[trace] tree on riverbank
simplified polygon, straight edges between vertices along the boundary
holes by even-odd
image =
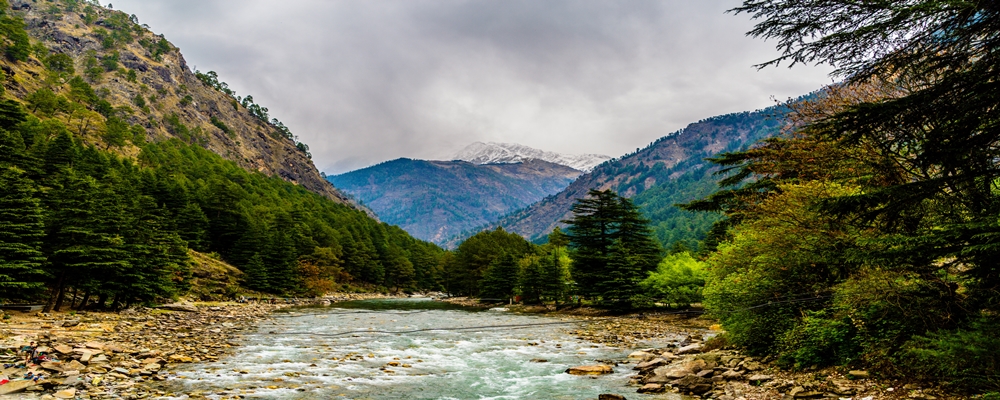
[[[639,300],[643,292],[639,284],[645,277],[647,273],[655,269],[661,253],[658,243],[653,239],[648,220],[643,217],[636,206],[628,199],[620,196],[609,190],[602,191],[591,190],[586,198],[577,201],[572,208],[573,218],[566,221],[569,244],[573,252],[572,274],[579,294],[604,304],[619,307],[629,307]]]
[[[777,40],[782,56],[765,64],[827,63],[848,80],[825,91],[819,100],[793,105],[792,128],[785,134],[748,151],[721,156],[715,160],[736,173],[723,183],[744,185],[689,205],[690,209],[722,211],[728,218],[714,233],[720,244],[709,260],[713,272],[705,291],[707,307],[723,320],[732,341],[756,354],[775,354],[786,364],[796,366],[863,363],[887,373],[944,378],[976,391],[1000,389],[1000,356],[995,331],[1000,324],[1000,221],[1000,96],[1000,8],[993,2],[952,2],[933,0],[884,2],[748,0],[734,11],[752,14],[759,22],[750,35]],[[989,339],[969,341],[972,336]]]

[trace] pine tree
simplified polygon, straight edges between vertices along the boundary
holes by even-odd
[[[56,279],[47,309],[59,309],[62,303],[64,291],[69,286],[97,292],[103,301],[115,293],[110,292],[108,281],[116,278],[127,266],[127,255],[122,246],[124,242],[122,236],[114,234],[123,210],[117,209],[113,199],[107,199],[108,191],[103,191],[92,177],[78,177],[73,170],[67,170],[60,177],[47,203],[48,208],[52,210],[47,220],[46,250],[49,255],[51,273]]]
[[[638,209],[630,200],[621,197],[609,190],[602,191],[590,190],[588,198],[580,199],[573,207],[574,218],[563,222],[568,223],[569,240],[574,251],[573,276],[580,294],[607,304],[618,306],[631,303],[635,298],[636,285],[644,278],[647,272],[655,270],[659,257],[660,250],[648,226],[649,221],[643,217]]]
[[[568,269],[562,259],[564,253],[565,247],[555,245],[558,243],[564,243],[559,241],[552,241],[550,234],[549,253],[540,260],[542,267],[542,295],[554,301],[557,307],[561,299],[565,298],[568,291]],[[565,243],[568,243],[568,238]]]
[[[267,291],[271,288],[267,269],[260,254],[254,254],[243,268],[244,277],[244,284],[249,288],[260,291]]]
[[[526,304],[540,302],[545,292],[547,282],[546,282],[542,264],[541,257],[533,255],[522,260],[522,267],[520,272],[518,285],[523,300]]]
[[[514,295],[518,280],[519,266],[518,268],[517,260],[513,255],[505,253],[498,257],[487,269],[484,274],[481,285],[481,293],[480,297],[486,299],[511,299]]]
[[[0,167],[0,207],[0,292],[4,298],[27,298],[33,296],[43,285],[45,274],[42,266],[46,258],[40,249],[44,235],[43,218],[39,200],[35,195],[36,190],[32,181],[22,176],[24,172],[12,167]]]

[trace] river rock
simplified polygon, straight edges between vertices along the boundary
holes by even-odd
[[[701,370],[706,368],[707,364],[704,360],[698,359],[684,362],[677,362],[673,364],[656,368],[651,376],[646,379],[645,383],[668,383],[674,380],[695,374]]]
[[[598,400],[625,400],[627,399],[623,396],[615,394],[600,394],[598,398]]]
[[[662,358],[657,358],[649,361],[643,362],[639,364],[632,369],[642,371],[647,371],[663,366],[667,365],[667,361]]]
[[[582,366],[572,367],[564,371],[569,374],[576,375],[595,375],[608,374],[613,372],[612,366],[607,365],[592,365],[588,366]]]
[[[60,354],[64,355],[68,355],[72,353],[73,353],[73,348],[70,346],[64,344],[54,345],[54,350]]]
[[[170,304],[158,306],[157,308],[162,309],[173,311],[190,312],[198,312],[198,309],[194,306],[190,304],[178,303],[173,303],[175,304]]]
[[[656,355],[645,351],[637,351],[629,354],[628,357],[630,359],[636,359],[642,361],[647,361],[657,357]]]
[[[721,377],[726,380],[739,380],[743,378],[743,374],[740,372],[733,370],[729,370],[722,373]]]
[[[5,395],[17,393],[24,391],[31,387],[35,385],[35,382],[28,380],[18,380],[14,381],[11,381],[6,384],[0,386],[0,395]]]
[[[789,391],[787,394],[794,398],[808,398],[823,397],[825,393],[816,391],[810,391],[806,389],[802,386],[796,386]]]
[[[694,354],[701,353],[703,346],[699,343],[686,346],[679,348],[673,353],[677,355]]]
[[[62,328],[63,327],[74,327],[80,324],[82,322],[78,319],[75,319],[71,320],[66,320],[61,323]]]
[[[749,377],[748,380],[751,384],[758,384],[769,381],[773,379],[773,376],[761,374],[754,374]]]
[[[62,364],[63,372],[72,371],[80,371],[85,370],[86,366],[76,360],[72,360],[68,362]]]
[[[76,393],[77,389],[75,388],[68,388],[70,389],[63,390],[55,393],[53,396],[60,399],[72,399],[76,397]]]
[[[851,370],[853,371],[849,371],[848,375],[851,377],[855,379],[866,379],[870,377],[869,373],[867,371],[859,370]]]
[[[663,385],[654,383],[650,383],[644,385],[637,390],[637,393],[662,393],[667,389]]]
[[[44,369],[57,372],[61,372],[64,370],[63,365],[61,362],[46,361],[46,362],[41,362],[40,367]]]
[[[700,395],[709,391],[712,389],[712,381],[695,375],[688,375],[683,378],[670,382],[670,384],[679,389],[696,395]]]

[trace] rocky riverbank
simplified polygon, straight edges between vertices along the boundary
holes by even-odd
[[[688,314],[681,314],[607,316],[605,311],[583,307],[560,310],[538,306],[509,305],[504,307],[513,312],[545,313],[579,317],[584,323],[583,327],[569,332],[581,339],[617,347],[634,350],[626,360],[596,360],[611,369],[588,366],[581,370],[568,370],[567,373],[592,374],[596,371],[610,372],[614,369],[629,368],[635,371],[629,382],[641,394],[673,392],[710,399],[729,400],[818,399],[827,398],[861,400],[929,400],[962,399],[966,397],[948,393],[940,387],[926,383],[876,379],[866,371],[832,368],[796,372],[778,368],[772,360],[750,357],[731,349],[716,349],[705,341],[721,332],[713,321]],[[503,306],[496,304],[480,304],[475,299],[451,298],[443,301],[474,307]]]
[[[114,313],[94,312],[35,314],[14,313],[0,323],[0,354],[4,367],[0,374],[11,381],[0,386],[0,395],[20,393],[22,397],[39,397],[43,399],[139,399],[181,395],[160,390],[157,383],[171,378],[173,367],[183,364],[217,360],[240,345],[239,338],[242,333],[254,330],[261,319],[279,308],[383,297],[378,294],[337,294],[318,299],[235,303],[185,303],[168,305],[153,309],[143,308]],[[37,343],[39,353],[45,352],[52,360],[25,364],[16,351],[31,342]],[[34,376],[41,375],[41,379],[23,380],[29,372]]]

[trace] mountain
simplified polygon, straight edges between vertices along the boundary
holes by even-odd
[[[37,42],[36,51],[25,62],[9,64],[6,74],[9,78],[4,85],[13,97],[25,99],[40,89],[49,89],[54,80],[66,84],[77,74],[93,88],[92,112],[71,122],[71,129],[87,143],[97,143],[107,129],[100,107],[114,106],[119,118],[132,125],[139,125],[145,130],[144,141],[158,141],[174,138],[203,147],[247,169],[278,177],[345,204],[349,201],[320,176],[308,153],[308,146],[295,142],[289,129],[268,115],[266,108],[236,96],[214,73],[200,74],[191,71],[181,52],[163,37],[137,24],[135,16],[77,1],[61,2],[14,0],[10,7],[23,18],[28,35]],[[134,157],[139,148],[127,140],[108,147],[118,153]]]
[[[569,155],[545,151],[514,143],[476,142],[471,144],[456,154],[452,159],[466,161],[476,164],[516,163],[531,160],[541,160],[570,167],[577,170],[588,172],[598,165],[610,159],[609,156],[595,154]]]
[[[753,112],[744,112],[717,116],[694,123],[679,131],[661,138],[639,151],[605,162],[579,178],[559,193],[547,197],[536,203],[507,215],[495,222],[470,232],[501,227],[535,241],[541,240],[553,229],[572,216],[570,209],[577,199],[585,197],[590,189],[604,190],[609,189],[633,200],[653,223],[654,232],[660,241],[666,245],[682,242],[690,246],[702,239],[717,217],[706,213],[693,213],[678,209],[674,205],[706,196],[717,189],[716,167],[703,160],[722,152],[734,151],[779,132],[786,108],[781,105]],[[468,233],[441,242],[446,246],[455,246],[467,237]]]
[[[479,165],[463,161],[429,161],[401,158],[343,174],[328,177],[329,181],[374,210],[382,221],[399,226],[415,237],[439,243],[466,230],[492,222],[503,215],[526,206],[563,189],[582,173],[566,166],[536,159],[515,163]]]

